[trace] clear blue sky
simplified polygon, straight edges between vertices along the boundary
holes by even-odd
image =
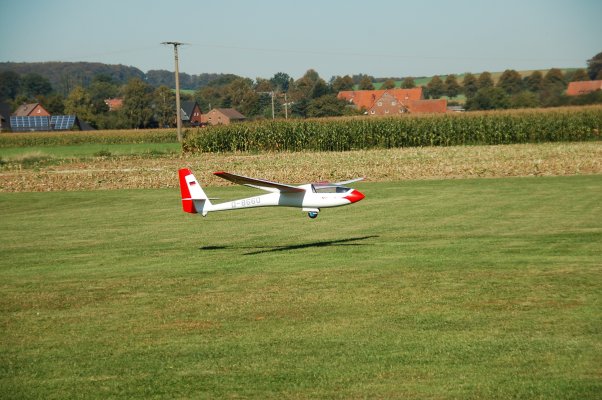
[[[0,62],[83,61],[130,65],[142,70],[163,69],[173,71],[173,48],[159,44],[167,40],[190,43],[180,49],[180,71],[192,74],[207,72],[231,73],[252,78],[269,78],[282,71],[297,79],[312,67],[326,80],[335,75],[364,73],[376,76],[416,76],[468,72],[541,69],[553,67],[585,67],[587,59],[602,51],[602,0],[511,0],[501,1],[479,0],[382,0],[378,1],[338,0],[168,0],[164,1],[146,0],[3,0],[0,4]]]

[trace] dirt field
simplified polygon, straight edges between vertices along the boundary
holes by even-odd
[[[482,177],[553,176],[602,174],[602,142],[586,142],[581,143],[556,143],[486,146],[437,147],[341,152],[301,153],[223,154],[172,155],[155,157],[145,156],[97,157],[82,159],[65,159],[26,168],[18,164],[5,164],[0,171],[0,192],[97,190],[131,188],[164,188],[177,186],[177,168],[189,167],[206,186],[228,185],[229,183],[213,176],[212,172],[222,170],[279,181],[295,183],[325,180],[342,180],[365,175],[367,181],[387,181],[433,179],[456,179]]]

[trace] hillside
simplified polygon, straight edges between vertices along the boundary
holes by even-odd
[[[60,93],[67,94],[76,86],[88,86],[96,75],[105,75],[111,77],[116,84],[124,84],[133,78],[141,78],[153,86],[166,85],[170,87],[175,87],[174,71],[158,70],[151,70],[145,73],[136,67],[130,66],[83,62],[49,62],[27,63],[0,62],[0,73],[6,71],[13,71],[20,75],[33,74],[41,75],[49,80],[54,90]],[[182,89],[195,90],[208,84],[212,81],[226,75],[219,73],[205,73],[197,75],[191,75],[184,73],[180,73],[180,84]]]

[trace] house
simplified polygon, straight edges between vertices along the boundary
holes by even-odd
[[[17,108],[17,110],[11,115],[22,117],[31,117],[35,116],[46,117],[50,116],[50,113],[44,109],[40,103],[32,103],[30,104],[24,104]]]
[[[566,94],[568,96],[576,96],[583,95],[594,92],[598,90],[602,90],[602,80],[595,80],[591,81],[580,81],[570,82],[567,89]]]
[[[385,116],[398,115],[406,113],[420,114],[421,113],[445,113],[447,108],[447,103],[446,99],[428,100],[423,99],[422,87],[417,88],[405,89],[370,90],[348,91],[340,91],[337,98],[346,100],[353,105],[359,110],[365,110],[367,115],[374,116]]]
[[[232,108],[218,108],[210,110],[206,115],[205,113],[202,117],[203,123],[213,125],[217,125],[221,124],[226,125],[235,122],[240,122],[245,121],[246,117],[236,110]]]
[[[112,98],[104,100],[104,102],[108,107],[110,112],[111,111],[115,111],[123,107],[123,98]]]
[[[390,94],[399,101],[417,100],[422,99],[422,87],[417,88],[405,89],[369,90],[347,91],[340,91],[336,98],[347,100],[349,102],[354,104],[359,110],[363,109],[370,110],[378,98],[379,99],[386,93]]]
[[[200,107],[196,101],[185,101],[181,103],[181,116],[183,124],[189,126],[200,126],[203,122],[202,113]]]

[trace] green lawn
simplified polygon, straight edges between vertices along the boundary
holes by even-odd
[[[602,393],[602,176],[362,183],[356,186],[366,194],[366,200],[349,207],[325,209],[315,221],[296,209],[261,209],[211,214],[205,218],[181,213],[178,190],[139,190],[0,194],[0,398],[279,398],[459,398],[595,399]],[[243,187],[207,188],[208,195],[226,199],[254,192]]]

